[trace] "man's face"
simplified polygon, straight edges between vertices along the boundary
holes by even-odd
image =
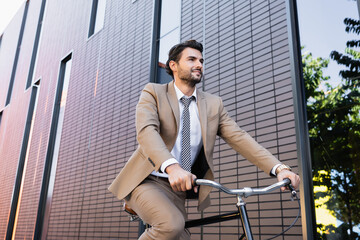
[[[181,57],[178,62],[179,63],[175,63],[175,69],[173,69],[174,78],[176,79],[177,78],[193,87],[194,86],[201,81],[203,70],[203,64],[204,60],[203,60],[201,52],[195,49],[191,48],[186,48],[182,51],[181,56]]]

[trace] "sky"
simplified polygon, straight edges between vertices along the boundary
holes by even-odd
[[[346,42],[349,40],[359,39],[358,35],[346,33],[343,21],[346,18],[359,19],[359,14],[356,1],[350,0],[302,0],[297,1],[299,21],[300,37],[301,46],[305,46],[306,51],[311,52],[314,58],[320,57],[329,59],[331,51],[335,50],[341,53],[344,53],[346,46]],[[340,82],[339,71],[346,68],[331,60],[328,67],[324,72],[324,76],[330,76],[331,78],[330,82],[333,86],[337,86]]]
[[[0,35],[2,34],[9,23],[16,13],[20,8],[25,1],[26,0],[0,0]]]

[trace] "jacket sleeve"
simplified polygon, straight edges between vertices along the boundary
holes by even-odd
[[[137,139],[140,146],[144,154],[153,166],[154,170],[158,171],[162,163],[167,160],[173,157],[167,147],[162,138],[160,134],[160,122],[158,113],[157,94],[153,84],[149,83],[145,87],[142,92],[138,103],[136,109],[136,125]]]

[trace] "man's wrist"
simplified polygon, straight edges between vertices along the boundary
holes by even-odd
[[[165,170],[167,174],[170,174],[172,170],[174,170],[178,168],[181,168],[179,164],[178,163],[174,163],[174,164],[169,165]]]
[[[274,171],[278,168],[277,167],[281,165],[281,163],[279,163],[274,166],[273,167],[271,170],[270,175],[272,176],[276,176],[276,172]]]
[[[281,171],[286,170],[291,171],[291,167],[287,165],[283,164],[282,164],[275,169],[275,174],[278,175]]]
[[[178,163],[178,162],[175,158],[171,158],[169,159],[162,163],[162,164],[160,168],[161,172],[166,173],[166,168],[171,165],[174,164]]]

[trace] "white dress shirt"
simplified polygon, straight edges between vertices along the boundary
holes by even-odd
[[[199,153],[201,149],[202,145],[202,141],[201,128],[198,109],[197,105],[196,88],[191,96],[195,96],[195,100],[191,101],[189,106],[190,120],[190,135],[191,143],[190,141],[191,149],[191,160],[192,164],[193,164]],[[175,163],[179,163],[181,167],[181,143],[182,135],[183,115],[183,111],[184,107],[182,102],[180,100],[183,96],[188,97],[183,94],[179,88],[174,83],[175,90],[177,97],[179,106],[180,114],[180,123],[178,135],[174,146],[171,153],[174,157],[165,161],[161,166],[162,173],[154,171],[150,174],[157,176],[164,177],[169,177],[165,172],[166,167]]]

